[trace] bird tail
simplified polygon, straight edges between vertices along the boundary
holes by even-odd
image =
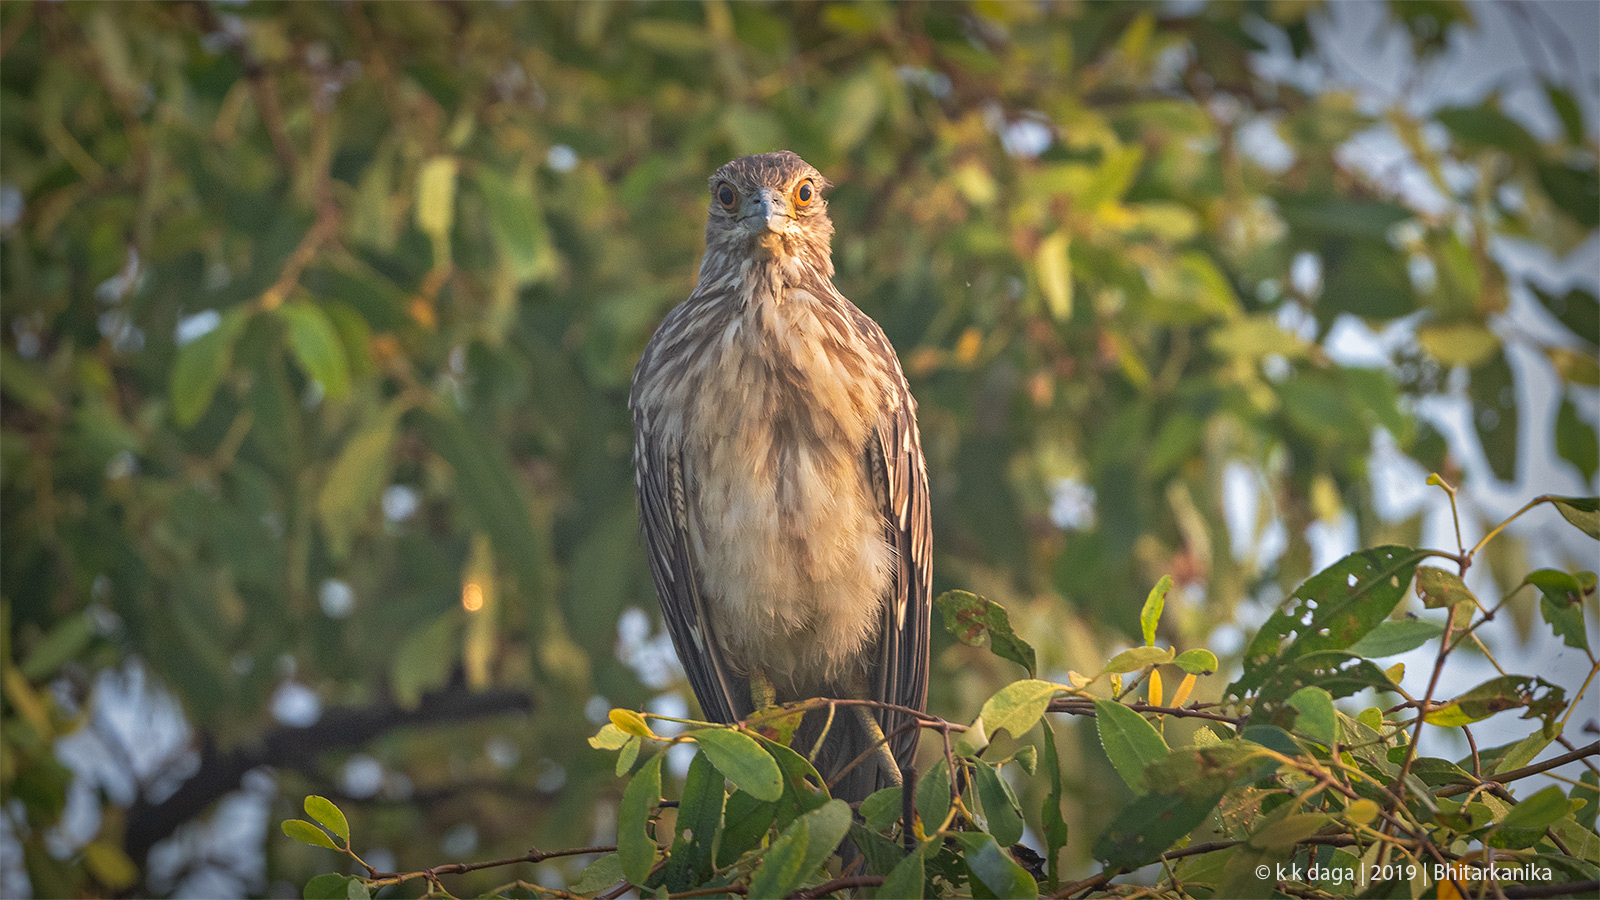
[[[831,796],[856,804],[877,790],[895,785],[897,773],[891,767],[890,758],[879,745],[880,736],[870,734],[859,716],[852,713],[855,707],[836,708],[831,724],[826,710],[808,713],[797,730],[793,746],[800,752],[809,756],[821,738],[821,745],[814,755],[818,772],[829,782]],[[891,739],[890,745],[896,767],[903,767],[911,762],[911,752],[905,749],[905,742]],[[887,723],[880,719],[878,723],[881,730]]]

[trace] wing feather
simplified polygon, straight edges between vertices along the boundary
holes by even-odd
[[[932,596],[931,518],[926,466],[917,425],[915,402],[895,360],[892,370],[897,381],[886,415],[868,452],[868,464],[884,521],[885,538],[895,553],[892,590],[884,606],[873,682],[874,699],[920,710],[926,706]],[[919,730],[909,727],[893,740],[895,757],[903,769],[913,762]],[[881,711],[880,722],[886,734],[892,734],[910,718],[900,713]],[[894,360],[893,351],[875,324],[871,329],[884,353]]]
[[[750,712],[748,698],[748,684],[724,668],[699,584],[699,567],[695,558],[687,522],[687,491],[680,450],[664,447],[649,415],[635,408],[635,462],[641,524],[664,618],[675,649],[705,716],[714,721],[730,724]]]

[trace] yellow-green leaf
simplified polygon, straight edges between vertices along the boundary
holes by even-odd
[[[288,837],[301,843],[333,850],[339,849],[330,836],[325,832],[311,823],[300,819],[286,819],[281,822],[281,830]]]
[[[1140,614],[1141,629],[1146,646],[1154,647],[1156,629],[1163,611],[1166,597],[1173,585],[1171,575],[1164,575],[1149,592]]]
[[[1065,321],[1071,317],[1074,297],[1070,253],[1071,236],[1065,231],[1056,231],[1042,241],[1036,253],[1036,266],[1040,287],[1052,317],[1059,321]]]
[[[456,158],[448,156],[436,156],[427,161],[422,167],[418,177],[416,209],[416,221],[419,229],[434,239],[436,245],[448,246],[449,236],[453,223],[457,174],[459,165]]]
[[[641,737],[654,737],[653,733],[641,714],[632,710],[621,708],[613,708],[608,715],[610,722],[623,732]]]
[[[1041,680],[1027,679],[1005,686],[984,703],[980,715],[988,733],[992,735],[1003,729],[1009,732],[1014,738],[1023,735],[1043,716],[1051,700],[1063,686]]]
[[[312,818],[348,844],[350,835],[347,819],[339,808],[330,801],[320,795],[311,795],[304,798],[304,811]]]
[[[1121,674],[1133,672],[1150,665],[1164,664],[1175,661],[1174,651],[1170,648],[1146,647],[1133,648],[1122,652],[1113,657],[1107,664],[1104,671],[1108,673]]]

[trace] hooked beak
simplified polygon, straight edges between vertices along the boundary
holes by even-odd
[[[792,220],[788,210],[788,201],[777,190],[768,188],[760,191],[758,213],[754,218],[755,230],[759,231],[763,229],[776,234],[783,234],[787,232]]]

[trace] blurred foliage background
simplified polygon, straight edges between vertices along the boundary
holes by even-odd
[[[1538,5],[1509,10],[1439,1],[1358,6],[1404,64],[1386,105],[1336,78],[1337,11],[1303,3],[508,4],[0,3],[0,446],[4,691],[0,856],[6,896],[293,894],[327,859],[268,830],[310,791],[336,798],[375,840],[368,861],[413,866],[610,841],[621,783],[584,739],[611,705],[688,712],[637,538],[625,396],[634,361],[655,325],[694,285],[710,171],[739,154],[790,147],[831,178],[838,285],[892,337],[917,395],[934,496],[936,589],[968,588],[1006,604],[1048,672],[1096,667],[1134,634],[1140,601],[1161,573],[1178,579],[1165,623],[1180,646],[1216,645],[1233,621],[1255,624],[1311,569],[1319,541],[1421,540],[1421,506],[1388,516],[1378,468],[1465,481],[1469,523],[1497,490],[1595,492],[1599,317],[1592,270],[1577,278],[1508,265],[1506,247],[1547,260],[1594,259],[1597,197],[1593,36],[1570,35]],[[1519,90],[1445,102],[1407,88],[1496,15],[1512,18],[1527,56]],[[1118,785],[1086,730],[1062,724],[1074,853],[1083,860]],[[941,638],[934,650],[931,709],[961,719],[1017,671]],[[582,864],[571,860],[528,875],[556,885]],[[1426,411],[1464,409],[1455,435]]]

